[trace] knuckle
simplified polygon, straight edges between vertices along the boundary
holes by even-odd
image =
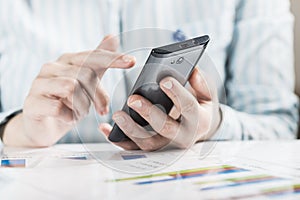
[[[80,87],[80,83],[79,80],[75,79],[71,79],[72,84],[73,84],[75,89],[79,87]]]
[[[40,73],[40,74],[44,74],[47,73],[54,67],[55,63],[53,62],[46,62],[48,63],[44,63],[41,68]]]
[[[123,126],[126,131],[132,133],[136,126],[136,125],[131,122],[127,122],[129,123],[124,123]]]
[[[82,66],[84,63],[88,61],[92,52],[93,51],[81,51],[83,52],[78,52],[73,54],[69,56],[70,63]]]
[[[174,131],[177,130],[177,126],[169,120],[165,120],[167,121],[163,122],[163,125],[161,130],[160,131],[161,134],[165,135],[169,135],[176,132]]]
[[[100,48],[98,48],[94,50],[93,53],[101,54],[104,53],[105,50]]]
[[[136,126],[131,120],[127,120],[125,117],[126,121],[126,123],[118,124],[121,128],[122,126],[123,131],[128,133],[132,133]]]
[[[51,108],[51,115],[55,117],[59,116],[60,115],[63,108],[63,103],[61,101],[57,100],[53,100],[52,102],[51,100],[51,106],[50,104]]]
[[[142,113],[144,117],[148,119],[152,119],[157,112],[158,108],[159,109],[156,105],[150,104],[148,104],[144,102],[143,101],[143,105],[146,105],[142,108],[144,109],[140,109],[141,115]]]
[[[41,81],[42,83],[43,78],[39,77],[36,77],[33,81],[31,87],[31,91],[33,91],[37,89],[37,88],[41,86]]]
[[[46,68],[53,67],[53,65],[56,63],[52,62],[46,62],[48,63],[44,63],[42,66],[42,68]]]
[[[71,53],[65,53],[61,55],[57,60],[60,61],[64,60],[71,57],[73,54]]]
[[[90,83],[91,82],[92,82],[97,79],[97,74],[91,69],[87,67],[82,67],[81,70],[80,76],[86,81]]]
[[[188,99],[190,100],[186,100],[188,101],[183,105],[182,106],[181,112],[185,113],[188,112],[193,112],[197,110],[197,107],[198,105],[195,99]]]
[[[171,92],[170,94],[172,99],[174,99],[178,101],[179,99],[179,97],[177,93],[175,92]]]
[[[63,84],[63,87],[67,95],[67,96],[71,96],[75,93],[76,89],[79,85],[79,82],[75,79],[65,79],[62,84]]]

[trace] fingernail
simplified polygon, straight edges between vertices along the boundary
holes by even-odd
[[[121,116],[114,116],[113,119],[117,124],[123,124],[125,121],[125,119]]]
[[[165,87],[167,89],[171,89],[173,86],[172,82],[170,80],[168,81],[167,81],[162,84],[164,88]]]
[[[141,108],[142,107],[142,103],[141,100],[136,100],[132,102],[130,102],[130,106],[137,108]]]
[[[122,58],[123,62],[128,63],[134,61],[135,58],[132,56],[128,55],[124,55]]]

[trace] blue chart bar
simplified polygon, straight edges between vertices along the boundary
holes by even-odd
[[[24,159],[2,159],[1,162],[1,167],[25,167],[26,160]]]
[[[295,184],[297,185],[285,186],[286,187],[272,188],[267,190],[263,192],[265,196],[266,195],[270,197],[280,197],[292,195],[296,195],[300,194],[300,184]]]
[[[76,160],[85,160],[89,159],[85,156],[72,156],[68,157],[65,157],[65,159],[70,159],[73,160],[71,159]]]
[[[167,178],[156,180],[151,180],[143,181],[135,183],[135,184],[140,185],[150,184],[154,183],[165,182],[179,180],[193,178],[199,177],[212,175],[225,174],[241,172],[248,171],[248,170],[236,168],[234,169],[220,169],[222,170],[217,172],[215,171],[205,173],[201,172],[197,173],[187,173],[182,175],[176,176],[170,177],[172,178]]]
[[[203,190],[207,190],[222,189],[231,187],[235,187],[247,185],[261,183],[266,182],[270,182],[274,181],[283,180],[282,178],[273,178],[273,179],[257,180],[247,182],[235,183],[219,186],[207,187],[200,189]]]
[[[145,155],[121,155],[124,160],[131,160],[143,158],[147,158],[146,157]]]
[[[239,172],[249,171],[250,170],[234,167],[235,166],[225,165],[221,165],[219,166],[213,166],[197,168],[189,169],[185,169],[177,171],[166,172],[155,174],[139,176],[136,176],[118,179],[111,180],[109,181],[116,182],[127,181],[140,180],[139,182],[135,182],[135,184],[140,184],[138,185],[146,184],[162,182],[177,180],[179,180],[203,176],[209,176],[221,174],[227,174]],[[154,178],[157,180],[148,180],[152,178]]]
[[[300,194],[300,190],[296,191],[285,191],[274,194],[271,194],[265,196],[274,197],[281,197],[285,196],[292,195]]]
[[[289,196],[296,195],[300,194],[300,184],[295,184],[297,185],[292,185],[272,188],[264,189],[266,190],[261,190],[260,192],[252,194],[248,194],[234,197],[231,199],[239,200],[237,199],[253,198],[259,197],[258,198],[265,196],[266,197],[274,198],[273,197],[278,199],[279,196],[281,200],[282,199],[286,199],[285,196]]]

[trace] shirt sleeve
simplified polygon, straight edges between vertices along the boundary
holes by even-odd
[[[220,128],[212,139],[222,139],[226,140],[233,139],[241,140],[262,139],[291,139],[295,138],[297,130],[298,114],[298,99],[294,93],[294,71],[293,48],[293,23],[294,19],[290,11],[290,2],[287,0],[240,0],[236,8],[235,26],[233,39],[230,47],[228,50],[228,60],[226,68],[227,74],[225,85],[227,98],[227,105],[221,105],[223,116],[222,122]]]
[[[4,86],[2,82],[3,71],[2,65],[3,67],[2,59],[3,61],[2,56],[4,52],[5,48],[4,42],[5,30],[5,17],[3,10],[10,8],[11,10],[11,7],[10,2],[7,2],[0,0],[0,42],[1,40],[0,45],[0,123],[2,123],[7,117],[16,112],[22,109],[21,105],[10,109],[3,109],[2,105],[3,101],[2,92],[1,92]],[[0,149],[3,145],[1,139],[0,140]]]

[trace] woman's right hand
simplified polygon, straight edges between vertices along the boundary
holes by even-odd
[[[64,54],[54,62],[43,65],[40,72],[33,82],[33,83],[24,104],[23,112],[10,120],[5,129],[3,140],[4,144],[14,146],[24,146],[39,147],[50,146],[54,144],[72,128],[72,126],[88,114],[91,103],[93,103],[97,112],[101,115],[107,114],[108,110],[109,99],[107,94],[99,83],[105,71],[109,68],[127,68],[132,67],[135,63],[135,58],[131,56],[117,53],[118,41],[111,36],[107,36],[95,50],[76,53],[72,53]]]

